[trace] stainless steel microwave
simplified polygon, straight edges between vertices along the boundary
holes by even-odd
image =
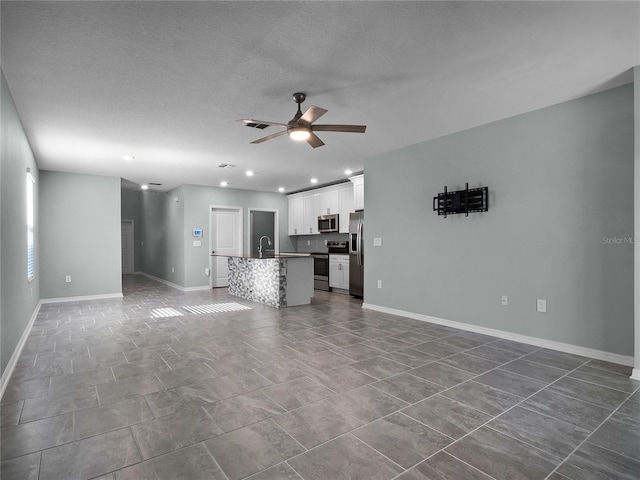
[[[332,214],[330,215],[322,215],[318,217],[318,233],[326,233],[339,232],[339,214]]]

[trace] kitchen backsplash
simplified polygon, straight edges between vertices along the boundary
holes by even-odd
[[[292,242],[296,247],[296,252],[303,253],[309,253],[313,252],[320,253],[327,253],[327,248],[325,244],[326,241],[349,241],[349,235],[345,233],[329,233],[325,234],[292,237]]]

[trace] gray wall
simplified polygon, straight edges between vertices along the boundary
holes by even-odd
[[[45,171],[40,171],[40,224],[41,294],[43,299],[54,298],[122,293],[121,272],[120,178]],[[71,283],[65,283],[65,275],[71,275]]]
[[[141,191],[135,191],[123,189],[121,191],[121,220],[133,220],[134,224],[134,271],[137,272],[141,271],[143,262],[142,257],[142,234],[141,209]]]
[[[1,184],[0,281],[0,368],[3,373],[40,299],[40,281],[42,269],[39,258],[40,235],[38,205],[38,189],[40,182],[38,169],[4,76],[0,72],[1,86],[0,180]],[[27,282],[27,235],[25,223],[26,217],[26,171],[29,167],[36,182],[35,187],[35,279],[31,282]]]
[[[185,287],[193,287],[209,285],[209,278],[205,276],[204,272],[209,266],[209,236],[210,205],[243,207],[243,224],[245,251],[247,251],[246,239],[248,232],[248,208],[279,209],[279,245],[280,251],[294,251],[293,245],[287,234],[288,210],[288,201],[284,194],[191,185],[185,185],[184,190],[185,219],[184,228],[184,243],[186,278]],[[192,247],[192,230],[196,228],[203,228],[202,247]]]
[[[394,151],[367,161],[365,172],[365,303],[626,355],[633,355],[633,245],[622,240],[633,236],[633,87],[629,85]],[[490,210],[486,213],[440,217],[432,209],[432,198],[446,186],[451,190],[461,189],[468,180],[470,187],[489,186]],[[547,313],[536,313],[536,298],[547,299]],[[383,237],[383,247],[372,247],[372,237]],[[508,295],[509,306],[500,306],[500,295]],[[383,289],[376,289],[376,280],[383,280]]]
[[[142,271],[180,286],[184,286],[185,271],[184,264],[184,244],[183,235],[184,217],[183,186],[168,192],[145,191],[141,193],[142,253]]]

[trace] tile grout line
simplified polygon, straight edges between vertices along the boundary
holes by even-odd
[[[289,459],[288,459],[281,463],[285,463],[301,480],[305,480],[303,476],[291,465],[288,462]]]
[[[335,437],[314,447],[315,448],[319,447],[325,444],[334,439],[344,435],[348,433],[351,433],[358,429],[394,414],[395,413],[400,413],[414,420],[423,425],[428,427],[441,434],[448,438],[452,438],[451,437],[438,430],[433,427],[423,423],[418,420],[411,417],[401,411],[419,403],[427,398],[431,398],[456,387],[462,383],[472,380],[477,377],[489,372],[484,372],[477,375],[464,382],[461,382],[451,387],[445,388],[445,389],[417,402],[410,404],[403,408],[390,413],[384,416],[374,420],[370,422],[366,422],[365,424],[355,428],[337,437]],[[535,395],[549,386],[549,384],[535,392],[528,397],[520,397],[524,399],[519,402],[503,412],[498,415],[494,416],[490,415],[492,418],[483,424],[479,426],[475,429],[469,432],[458,439],[453,441],[453,442],[434,453],[432,456],[440,452],[444,452],[445,449],[474,432],[491,421],[517,406],[521,403],[525,401],[532,396]],[[476,409],[453,399],[449,399],[448,397],[443,397],[460,404],[468,408],[472,408],[472,409],[484,414],[485,413]],[[354,390],[368,386],[371,386],[375,388],[375,386],[371,384],[368,384],[361,387],[357,387],[353,389],[348,390],[339,395],[343,395],[352,390]],[[339,407],[332,404],[336,409],[337,408],[344,413],[350,416],[350,414]],[[448,452],[445,452],[460,461],[466,463],[462,460],[459,459]],[[371,448],[382,455],[384,455],[376,449],[372,447]],[[393,397],[394,398],[398,398],[394,396],[386,393],[387,392],[381,392]],[[561,380],[560,379],[567,375],[562,376],[555,381]],[[498,369],[500,367],[496,367],[492,370]],[[438,386],[443,387],[442,385],[435,384]],[[410,468],[415,468],[415,465],[412,467]],[[570,370],[567,374],[571,373]],[[456,355],[458,353],[450,355]],[[446,356],[441,358],[447,358]],[[514,361],[520,358],[512,360]],[[512,362],[506,362],[507,364]],[[530,378],[529,376],[524,378]],[[493,387],[488,386],[492,389]],[[451,368],[456,368],[455,366]],[[433,383],[432,381],[428,383]],[[576,369],[578,368],[580,367],[576,367]],[[476,469],[476,467],[472,467]],[[499,365],[502,366],[503,364]],[[435,362],[430,362],[433,363]],[[422,377],[417,377],[420,378]],[[379,381],[381,380],[376,380]],[[424,380],[427,381],[429,380]],[[509,392],[504,392],[507,393]]]
[[[445,448],[448,448],[474,433],[481,428],[487,426],[492,421],[502,416],[517,407],[521,406],[521,404],[549,387],[563,378],[567,377],[571,373],[578,369],[588,362],[587,361],[571,370],[564,375],[555,380],[544,387],[525,398],[516,404],[490,419],[464,435]],[[528,444],[509,435],[499,432],[500,434],[527,445]],[[553,455],[537,447],[533,447],[548,455]],[[463,461],[451,453],[449,452],[445,452],[457,459]],[[563,461],[562,459],[561,464],[569,457],[567,455]],[[551,473],[557,469],[557,465],[556,467]],[[520,408],[526,408],[525,406]]]
[[[229,480],[229,478],[224,471],[209,448],[206,444],[206,441],[201,441],[203,442],[198,442],[202,444],[209,455],[213,460],[215,464],[218,468],[226,480]],[[216,437],[211,437],[214,438]]]
[[[598,426],[589,433],[583,441],[570,452],[553,471],[548,474],[547,479],[560,468],[570,457],[572,455],[589,440],[598,429],[602,427],[614,414],[618,412],[620,408],[629,401],[629,399],[636,393],[634,392],[640,391],[640,388],[636,388],[636,390],[630,394],[628,396],[624,401],[620,403],[617,408],[608,415],[606,419],[601,422]],[[593,444],[598,447],[610,451],[626,458],[630,458],[618,453],[613,451],[597,445]]]

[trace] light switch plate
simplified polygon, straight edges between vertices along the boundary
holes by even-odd
[[[194,240],[193,242],[193,246],[196,247],[201,247],[202,245],[202,241],[198,240]]]
[[[382,238],[380,237],[374,237],[373,240],[373,246],[382,246]]]

